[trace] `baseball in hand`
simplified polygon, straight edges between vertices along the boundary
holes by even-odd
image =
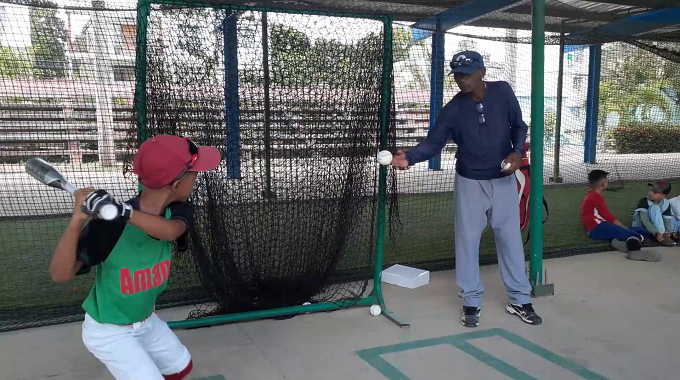
[[[509,170],[512,166],[512,164],[507,162],[505,161],[507,160],[503,160],[501,163],[501,168],[504,170]]]
[[[389,151],[385,150],[378,152],[377,158],[377,162],[382,165],[387,165],[391,164],[393,156],[392,155]]]

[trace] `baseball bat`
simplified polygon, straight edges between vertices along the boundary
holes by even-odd
[[[61,172],[45,161],[39,158],[35,157],[26,161],[25,169],[28,174],[47,186],[66,191],[72,194],[78,189],[66,179]],[[115,219],[118,213],[116,207],[109,203],[102,206],[98,214],[101,219],[108,220]]]

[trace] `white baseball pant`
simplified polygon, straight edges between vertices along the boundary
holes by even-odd
[[[99,323],[86,313],[82,333],[83,341],[88,350],[103,363],[117,380],[153,380],[182,379],[191,369],[191,356],[187,349],[179,340],[166,323],[154,313],[144,321],[128,325],[119,325]]]

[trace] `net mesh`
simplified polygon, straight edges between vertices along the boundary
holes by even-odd
[[[201,285],[213,301],[192,313],[192,317],[300,305],[306,302],[359,300],[366,288],[367,279],[338,283],[340,277],[370,271],[374,242],[374,224],[377,172],[374,162],[379,140],[383,65],[383,22],[279,13],[153,6],[150,16],[147,37],[147,114],[149,135],[171,134],[192,136],[197,143],[221,147],[226,158],[222,167],[200,176],[193,197],[196,220],[190,231],[194,262]]]
[[[193,198],[196,222],[191,231],[191,253],[175,258],[167,292],[163,292],[157,306],[198,305],[192,317],[326,301],[355,300],[363,293],[370,275],[375,242],[377,174],[373,158],[378,149],[384,51],[381,20],[269,12],[263,29],[263,12],[240,10],[237,18],[228,10],[184,7],[152,7],[147,35],[148,134],[169,133],[190,136],[199,143],[218,146],[223,152],[222,167],[200,177]],[[134,197],[138,185],[128,166],[139,139],[134,111],[136,3],[128,1],[117,2],[0,0],[0,289],[0,331],[83,319],[80,305],[92,287],[93,275],[83,276],[68,284],[52,284],[47,270],[54,247],[67,223],[73,206],[70,194],[44,187],[23,172],[24,160],[37,155],[53,163],[77,186],[103,187],[119,198]],[[578,215],[588,171],[598,167],[608,171],[615,191],[605,194],[610,210],[625,223],[630,223],[636,202],[647,193],[647,180],[679,178],[680,130],[680,45],[677,30],[666,27],[630,37],[603,27],[603,16],[557,1],[548,1],[545,67],[545,101],[544,184],[551,215],[545,225],[544,244],[547,258],[606,249],[587,238]],[[441,155],[441,171],[422,163],[405,172],[390,172],[391,220],[395,239],[386,241],[385,264],[401,263],[430,270],[454,267],[454,228],[453,175],[456,146],[450,142]],[[531,35],[528,31],[490,28],[501,24],[526,28],[531,18],[524,5],[485,17],[445,34],[446,67],[454,51],[474,48],[485,56],[488,80],[508,80],[517,95],[526,123],[530,123]],[[430,87],[431,37],[415,43],[407,24],[396,22],[393,31],[393,84],[388,147],[408,150],[424,139],[430,126]],[[588,124],[589,63],[599,52],[601,64],[597,110]],[[486,230],[481,241],[480,263],[495,262],[493,234]],[[439,7],[400,6],[393,11],[422,18],[441,11]],[[373,4],[367,11],[382,12],[372,2],[337,2],[323,4],[352,11],[361,4]],[[444,76],[444,103],[458,91],[451,77]],[[560,26],[565,30],[561,93],[559,89]],[[671,196],[679,193],[676,181]]]
[[[562,75],[560,76],[561,34],[546,33],[544,103],[545,107],[544,176],[545,195],[550,214],[544,226],[544,250],[546,258],[607,250],[607,245],[590,240],[584,232],[579,213],[579,207],[587,190],[587,173],[595,168],[610,172],[610,191],[605,194],[610,210],[624,223],[630,224],[637,201],[648,193],[648,181],[664,179],[673,181],[680,178],[678,134],[680,130],[679,69],[680,36],[671,32],[632,37],[614,33],[593,24],[594,29],[579,33],[565,33]],[[409,228],[400,234],[386,256],[387,263],[409,264],[427,269],[446,269],[454,267],[454,191],[455,145],[449,141],[441,156],[438,170],[436,160],[418,165],[405,172],[398,172],[400,221]],[[459,91],[452,78],[447,76],[451,54],[464,50],[476,50],[483,55],[487,69],[486,81],[509,81],[521,105],[524,120],[531,126],[531,31],[462,26],[445,34],[446,60],[444,82],[444,104]],[[432,36],[414,43],[410,24],[397,22],[395,29],[395,74],[398,146],[407,151],[426,137],[430,124]],[[480,244],[480,263],[496,263],[495,244],[492,232],[486,229]],[[600,59],[599,81],[588,81],[592,74],[590,61]],[[597,99],[597,109],[589,109],[589,92],[594,90],[599,87],[590,99]],[[669,198],[678,195],[678,186],[674,182]]]
[[[53,251],[69,220],[73,207],[73,198],[69,193],[46,187],[24,173],[24,161],[30,157],[39,156],[55,165],[77,187],[91,186],[106,188],[119,198],[133,197],[137,186],[134,180],[123,176],[122,163],[132,119],[132,97],[135,83],[125,79],[134,78],[134,6],[127,10],[107,11],[95,10],[90,3],[81,2],[87,9],[68,11],[48,1],[20,2],[3,2],[0,6],[0,285],[4,290],[0,295],[0,331],[82,319],[82,309],[80,305],[91,289],[94,277],[91,273],[66,284],[52,283],[48,269]],[[166,295],[175,302],[182,299],[171,295],[176,287]],[[133,33],[123,29],[122,25],[131,25]],[[116,60],[103,59],[115,55]]]

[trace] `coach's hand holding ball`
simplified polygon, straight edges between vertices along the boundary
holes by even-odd
[[[521,158],[518,152],[513,152],[501,163],[502,167],[502,172],[508,173],[510,172],[514,172],[518,169],[519,169],[521,161]]]
[[[393,156],[391,163],[394,168],[400,170],[406,170],[410,168],[409,163],[406,157],[406,153],[400,150],[399,150],[396,155]]]

